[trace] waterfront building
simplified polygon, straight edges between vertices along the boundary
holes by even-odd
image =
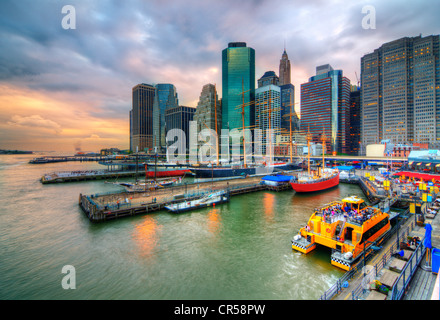
[[[134,152],[139,151],[147,151],[152,148],[154,144],[153,139],[153,106],[156,88],[154,86],[143,83],[137,85],[132,88],[132,109],[130,112],[130,150]]]
[[[422,36],[401,38],[384,44],[373,52],[365,55],[361,59],[361,98],[362,120],[361,132],[363,149],[369,144],[377,143],[385,138],[395,143],[401,144],[426,143],[437,146],[440,142],[440,80],[439,47],[439,35],[423,37]]]
[[[169,109],[178,107],[178,98],[175,86],[171,84],[158,84],[154,87],[156,88],[156,92],[153,105],[153,123],[154,145],[156,152],[164,152],[164,148],[166,147],[166,132],[165,111]]]
[[[308,82],[301,85],[301,130],[311,133],[315,142],[321,142],[321,134],[325,133],[327,139],[327,152],[332,152],[347,153],[348,147],[349,130],[350,84],[349,79],[343,76],[342,70],[334,70],[329,64],[316,67],[316,75],[310,78]]]
[[[255,151],[259,154],[266,154],[266,151],[269,146],[270,141],[267,140],[267,133],[270,128],[272,131],[272,152],[276,142],[276,136],[281,134],[281,90],[279,86],[272,84],[270,84],[265,86],[257,88],[255,92],[255,128],[261,130],[261,142]]]
[[[350,94],[350,106],[349,113],[350,123],[348,145],[348,154],[353,155],[358,155],[360,150],[360,135],[361,127],[360,92],[360,88],[356,86],[352,86]]]
[[[177,136],[180,142],[178,149],[186,154],[189,149],[189,138],[190,136],[189,131],[190,125],[190,121],[193,121],[194,115],[196,111],[196,108],[184,106],[179,106],[175,107],[171,107],[165,110],[165,125],[167,133],[171,130],[176,129],[181,130],[178,136]],[[167,146],[174,144],[175,140],[167,142]],[[183,146],[183,141],[186,143]],[[184,136],[179,135],[183,134]]]
[[[237,110],[244,103],[246,107],[244,117],[245,127],[250,127],[254,125],[255,113],[254,99],[255,93],[255,50],[249,47],[243,42],[230,42],[227,49],[222,50],[222,128],[231,130],[235,128],[242,129],[242,119],[241,110]],[[242,94],[244,91],[244,97]]]

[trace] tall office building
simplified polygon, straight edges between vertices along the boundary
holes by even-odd
[[[267,133],[270,128],[272,131],[272,145],[275,146],[276,140],[276,136],[281,134],[280,130],[281,128],[281,111],[280,107],[281,103],[281,90],[279,86],[272,84],[271,84],[257,88],[255,92],[255,128],[261,130],[261,143],[255,151],[260,154],[266,154],[266,151],[269,145],[269,141],[267,139]]]
[[[215,119],[217,118],[217,127],[218,135],[220,136],[222,125],[222,110],[215,86],[212,84],[207,84],[203,86],[202,90],[194,117],[194,119],[197,123],[197,131],[199,132],[204,129],[208,128],[215,131],[216,129]]]
[[[189,122],[193,120],[196,109],[191,107],[183,106],[177,106],[165,109],[165,121],[167,133],[171,130],[175,129],[179,129],[177,139],[179,139],[180,143],[178,147],[180,151],[187,153],[189,149],[189,139],[190,135],[189,130],[190,125]],[[173,145],[176,141],[168,141],[167,146]],[[183,146],[183,141],[186,143]]]
[[[353,155],[359,155],[360,147],[361,116],[360,111],[360,88],[356,86],[351,86],[350,99],[350,111],[349,109],[350,124],[348,144],[348,149],[347,153]]]
[[[175,86],[171,84],[158,84],[155,86],[156,90],[153,107],[153,125],[154,141],[154,145],[157,149],[157,151],[162,150],[166,147],[166,131],[165,112],[167,109],[174,108],[178,106],[178,98]]]
[[[285,49],[280,60],[279,69],[279,85],[281,89],[281,127],[286,131],[290,131],[290,119],[292,122],[292,130],[299,130],[299,119],[295,111],[294,105],[295,103],[295,94],[294,96],[295,88],[291,81],[291,64]],[[288,116],[292,112],[292,117]]]
[[[428,143],[432,146],[440,144],[440,75],[439,52],[439,35],[423,37],[407,37],[386,43],[372,53],[364,55],[361,59],[361,92],[362,128],[361,132],[363,149],[369,144],[379,143],[383,140],[389,140],[392,144]]]
[[[137,85],[132,88],[132,109],[130,112],[130,150],[134,152],[139,151],[147,151],[152,148],[154,144],[153,139],[153,106],[156,88],[151,85],[142,83]]]
[[[254,125],[255,113],[254,99],[255,91],[255,50],[249,47],[243,42],[233,42],[228,44],[228,47],[222,51],[222,128],[233,130],[235,128],[241,129],[243,127],[242,122],[242,117],[240,107],[245,103],[245,113],[244,117],[245,127],[249,127]],[[244,100],[242,94],[244,91]]]
[[[272,84],[278,86],[279,84],[279,78],[275,73],[274,71],[268,71],[264,73],[264,75],[257,81],[258,85],[258,88],[268,85]]]
[[[342,70],[334,70],[329,64],[316,67],[316,75],[310,78],[308,82],[301,85],[301,130],[308,131],[312,134],[314,141],[319,142],[323,131],[327,138],[327,152],[331,152],[347,153],[348,147],[349,129],[350,83],[349,79],[343,76]]]
[[[281,58],[279,68],[279,84],[280,86],[288,84],[291,84],[291,64],[285,49],[284,50],[284,51]]]

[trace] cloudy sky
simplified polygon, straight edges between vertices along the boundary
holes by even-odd
[[[342,69],[353,85],[357,83],[356,76],[360,74],[360,58],[385,43],[406,36],[440,34],[440,0],[415,1],[395,0],[380,1],[334,0],[163,0],[128,0],[124,1],[56,0],[29,1],[21,0],[0,0],[0,149],[47,150],[74,152],[76,146],[85,151],[97,151],[104,147],[129,148],[129,127],[128,114],[131,107],[131,88],[138,83],[172,83],[177,87],[180,105],[196,106],[203,84],[215,83],[221,95],[221,51],[231,42],[245,42],[256,51],[256,78],[261,77],[265,71],[273,70],[278,74],[279,61],[285,44],[292,66],[292,79],[298,98],[300,85],[315,73],[315,66],[328,63],[336,69]],[[62,7],[70,4],[75,8],[76,29],[64,29]],[[372,5],[376,13],[376,29],[364,29],[362,7]],[[295,108],[299,113],[300,107],[298,103]]]

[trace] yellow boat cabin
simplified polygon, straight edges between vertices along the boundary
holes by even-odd
[[[315,211],[310,218],[306,226],[300,229],[299,233],[292,239],[292,248],[298,251],[306,254],[315,249],[317,245],[322,245],[332,249],[331,262],[332,264],[345,270],[350,270],[354,265],[362,254],[364,247],[369,248],[373,242],[379,239],[390,230],[390,226],[389,215],[375,207],[367,206],[363,200],[355,196],[351,196],[343,199],[342,201],[335,201]]]

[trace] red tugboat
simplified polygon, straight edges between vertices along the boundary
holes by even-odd
[[[309,131],[307,136],[308,154],[308,171],[307,175],[298,176],[293,178],[290,182],[293,189],[297,192],[312,192],[325,190],[337,186],[339,183],[339,173],[338,169],[325,169],[325,161],[324,157],[325,149],[325,135],[323,132],[322,138],[323,142],[322,155],[323,153],[322,167],[316,175],[311,173],[310,166],[310,146],[311,136]]]

